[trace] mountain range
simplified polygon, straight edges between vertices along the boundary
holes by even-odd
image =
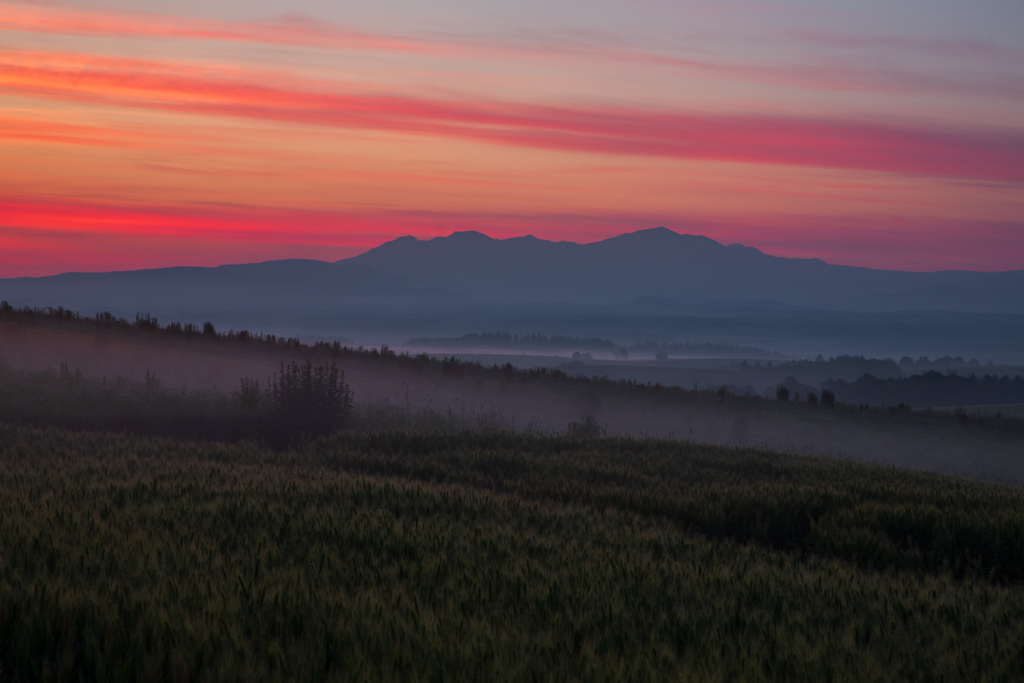
[[[184,267],[105,273],[72,273],[40,278],[0,279],[0,297],[14,304],[108,310],[170,308],[198,311],[223,308],[312,310],[369,306],[406,309],[527,302],[653,307],[670,310],[679,305],[756,301],[837,311],[951,311],[1024,314],[1024,270],[1001,272],[955,271],[920,273],[830,265],[818,259],[778,258],[739,244],[725,245],[708,238],[655,227],[588,244],[549,241],[530,236],[498,240],[473,231],[423,241],[410,236],[392,240],[353,258],[332,263],[310,260],[287,260],[209,268]]]
[[[780,258],[743,245],[724,245],[708,238],[655,227],[588,244],[546,241],[531,236],[496,240],[476,231],[425,240],[404,236],[342,261],[286,260],[208,268],[183,267],[104,273],[69,273],[47,277],[0,279],[0,299],[18,307],[62,307],[88,315],[105,310],[130,320],[138,313],[155,315],[160,321],[213,322],[219,327],[310,338],[340,338],[361,343],[399,343],[411,337],[452,336],[488,330],[603,337],[623,343],[650,339],[747,345],[786,353],[961,354],[992,358],[1017,358],[1024,350],[1024,271],[914,273],[831,265],[817,259]]]
[[[958,271],[919,273],[830,265],[819,259],[799,259],[770,256],[754,248],[736,244],[726,246],[708,238],[655,227],[588,244],[546,241],[531,236],[498,240],[474,231],[423,241],[410,236],[394,240],[344,262],[366,266],[394,275],[411,277],[437,287],[481,299],[586,303],[620,303],[643,297],[657,297],[689,304],[732,301],[765,300],[798,306],[851,311],[942,310],[1024,313],[1024,270],[993,273]]]

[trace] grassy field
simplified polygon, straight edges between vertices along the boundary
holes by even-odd
[[[0,424],[0,680],[761,680],[1012,680],[1024,677],[1024,493],[1020,489],[824,459],[656,440],[579,439],[482,431],[451,433],[343,433],[283,451],[248,442],[229,444]]]
[[[649,438],[589,438],[606,430],[596,413],[643,427],[658,410],[697,426],[748,419],[752,440],[789,424],[796,440],[818,421],[836,444],[870,432],[861,449],[895,448],[899,438],[912,441],[922,467],[995,458],[1003,468],[1020,466],[1018,421],[821,407],[708,392],[574,378],[547,370],[521,371],[377,351],[158,325],[153,320],[88,322],[66,314],[35,321],[6,328],[4,355],[33,351],[44,370],[0,369],[0,682],[46,680],[637,680],[1024,680],[1024,489],[840,460]],[[522,413],[456,409],[472,392]],[[560,435],[513,420],[536,410],[555,420]],[[194,375],[214,384],[185,387]],[[417,385],[433,393],[417,405]]]

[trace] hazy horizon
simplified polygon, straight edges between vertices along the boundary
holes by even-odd
[[[886,268],[875,268],[863,265],[836,263],[811,254],[803,256],[788,256],[764,250],[748,244],[723,242],[701,234],[681,232],[662,226],[642,228],[616,235],[598,238],[588,241],[567,239],[563,240],[552,240],[532,234],[511,235],[504,237],[496,237],[479,230],[458,230],[445,235],[418,237],[414,235],[400,235],[367,247],[352,255],[344,258],[331,260],[308,257],[271,258],[258,261],[230,261],[206,265],[195,263],[179,263],[174,265],[108,270],[80,270],[53,272],[27,275],[0,275],[0,279],[8,279],[25,277],[34,278],[43,278],[61,275],[86,274],[95,274],[183,268],[215,268],[270,263],[280,261],[307,261],[332,264],[358,257],[389,243],[411,238],[421,242],[444,240],[463,234],[479,234],[491,240],[502,242],[511,240],[532,239],[549,242],[566,242],[579,245],[595,244],[627,235],[667,229],[679,236],[709,239],[723,246],[734,246],[751,247],[768,256],[799,260],[817,260],[829,265],[895,272],[922,273],[965,272],[992,273],[1004,273],[1024,270],[1024,266],[1006,270],[975,270],[954,268],[933,270]]]

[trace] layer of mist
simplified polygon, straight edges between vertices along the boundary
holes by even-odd
[[[449,372],[417,371],[378,357],[357,354],[346,356],[341,364],[357,404],[385,407],[410,416],[425,413],[453,416],[470,425],[563,432],[570,423],[591,416],[608,434],[673,438],[734,445],[758,446],[803,453],[813,453],[1024,485],[1024,445],[1018,433],[962,427],[956,424],[926,424],[879,415],[705,393],[684,394],[618,390],[614,385],[560,381],[544,374],[464,372],[456,366]],[[310,350],[298,348],[272,350],[212,339],[122,333],[86,324],[0,323],[0,364],[21,371],[65,367],[91,377],[158,378],[164,386],[232,392],[244,378],[267,378],[285,362],[305,360]]]

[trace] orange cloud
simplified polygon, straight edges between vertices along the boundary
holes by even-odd
[[[870,170],[884,172],[1019,182],[1024,181],[1024,132],[1018,130],[926,129],[891,124],[774,116],[714,115],[659,109],[549,106],[513,103],[451,101],[351,92],[351,86],[340,86],[296,79],[289,87],[252,71],[143,60],[83,56],[65,53],[0,51],[0,84],[10,92],[184,113],[246,118],[355,129],[379,130],[480,141],[499,145],[591,153]]]
[[[630,46],[613,33],[565,36],[536,31],[511,37],[490,36],[485,39],[449,34],[441,36],[407,37],[355,30],[295,13],[267,22],[202,20],[158,14],[103,10],[83,10],[58,4],[0,3],[0,30],[123,38],[173,38],[380,51],[421,55],[450,56],[475,60],[515,59],[563,59],[614,64],[631,63],[684,73],[692,77],[808,89],[895,94],[918,93],[970,94],[1018,99],[1024,97],[1024,79],[1012,71],[1021,55],[983,42],[926,41],[889,37],[860,37],[820,31],[791,31],[783,36],[789,42],[797,41],[812,48],[855,46],[900,51],[910,50],[959,58],[984,58],[1006,64],[1007,74],[977,74],[969,78],[904,70],[888,65],[884,68],[849,65],[830,60],[826,66],[804,61],[798,64],[732,63],[647,51]]]
[[[162,37],[254,42],[272,44],[307,45],[412,52],[424,52],[431,48],[426,44],[348,30],[297,15],[290,15],[273,22],[228,22],[193,19],[153,14],[101,11],[85,11],[61,5],[0,3],[0,30],[112,37]]]
[[[59,144],[92,145],[110,147],[128,147],[133,145],[125,136],[113,136],[109,130],[99,127],[6,116],[0,116],[0,139],[12,142],[27,142]]]

